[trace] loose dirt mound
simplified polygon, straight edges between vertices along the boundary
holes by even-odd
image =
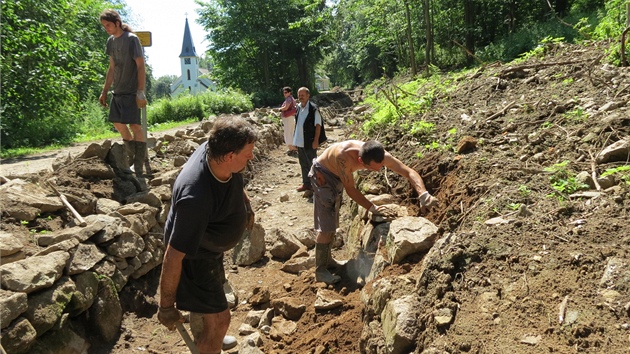
[[[423,255],[409,256],[402,265],[387,267],[380,277],[391,279],[397,291],[417,295],[421,304],[417,337],[406,353],[574,353],[579,352],[628,353],[630,294],[630,189],[627,178],[603,185],[599,193],[579,195],[577,173],[596,174],[628,163],[624,161],[595,163],[594,158],[605,147],[630,135],[630,120],[627,106],[630,96],[628,71],[601,63],[606,42],[586,45],[557,45],[546,48],[545,57],[510,66],[492,65],[461,77],[455,90],[435,95],[430,111],[418,119],[436,124],[429,135],[413,136],[399,125],[383,130],[377,138],[398,158],[421,173],[429,190],[441,200],[441,205],[422,215],[415,196],[405,179],[391,173],[361,174],[361,181],[381,184],[415,215],[426,217],[440,227],[443,241],[438,258],[423,264]],[[249,267],[234,267],[226,256],[229,278],[239,298],[228,333],[235,335],[249,310],[258,309],[245,302],[255,287],[269,287],[272,298],[293,297],[308,305],[292,335],[263,336],[263,353],[389,353],[379,326],[380,314],[372,312],[361,298],[369,298],[375,283],[369,283],[362,289],[347,279],[330,289],[343,296],[344,306],[332,311],[315,311],[312,305],[320,285],[313,282],[313,271],[296,276],[280,271],[281,262],[269,256]],[[297,159],[284,155],[282,146],[258,161],[248,188],[260,223],[267,230],[278,228],[296,234],[312,228],[312,204],[294,190],[300,180]],[[141,280],[127,286],[120,296],[128,299],[122,334],[114,347],[92,348],[99,353],[184,353],[187,349],[176,332],[168,332],[156,321],[156,293],[159,268]],[[354,135],[362,136],[356,125],[330,132],[335,141]],[[341,226],[345,235],[351,219],[346,195]],[[15,231],[24,227],[4,222],[1,228]],[[348,115],[347,119],[360,122],[360,116]],[[339,248],[334,257],[343,258],[345,253]],[[457,145],[465,136],[469,143]],[[63,225],[40,226],[58,229]]]

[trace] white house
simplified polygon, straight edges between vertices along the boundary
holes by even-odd
[[[209,78],[200,78],[201,72],[199,68],[199,58],[196,52],[192,39],[187,18],[186,20],[181,54],[179,56],[181,64],[181,75],[178,79],[174,81],[170,87],[171,92],[171,96],[175,96],[179,94],[187,91],[194,95],[205,91],[209,89],[214,90],[216,86]]]

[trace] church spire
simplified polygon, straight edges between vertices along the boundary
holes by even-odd
[[[188,19],[186,17],[185,29],[184,34],[181,54],[179,56],[180,58],[185,57],[198,57],[193,43],[188,23]]]

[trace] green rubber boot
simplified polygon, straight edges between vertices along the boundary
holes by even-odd
[[[135,141],[135,156],[133,161],[134,163],[134,170],[135,174],[139,177],[143,176],[143,169],[147,154],[147,146],[146,142]]]
[[[328,269],[331,251],[330,247],[330,243],[326,244],[317,243],[316,246],[315,259],[316,263],[315,280],[318,282],[323,282],[330,285],[338,282],[342,279],[340,277],[331,273]]]

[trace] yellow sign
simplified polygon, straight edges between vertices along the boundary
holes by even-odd
[[[140,42],[143,47],[150,47],[152,43],[151,32],[147,31],[138,31],[133,33],[139,38]]]

